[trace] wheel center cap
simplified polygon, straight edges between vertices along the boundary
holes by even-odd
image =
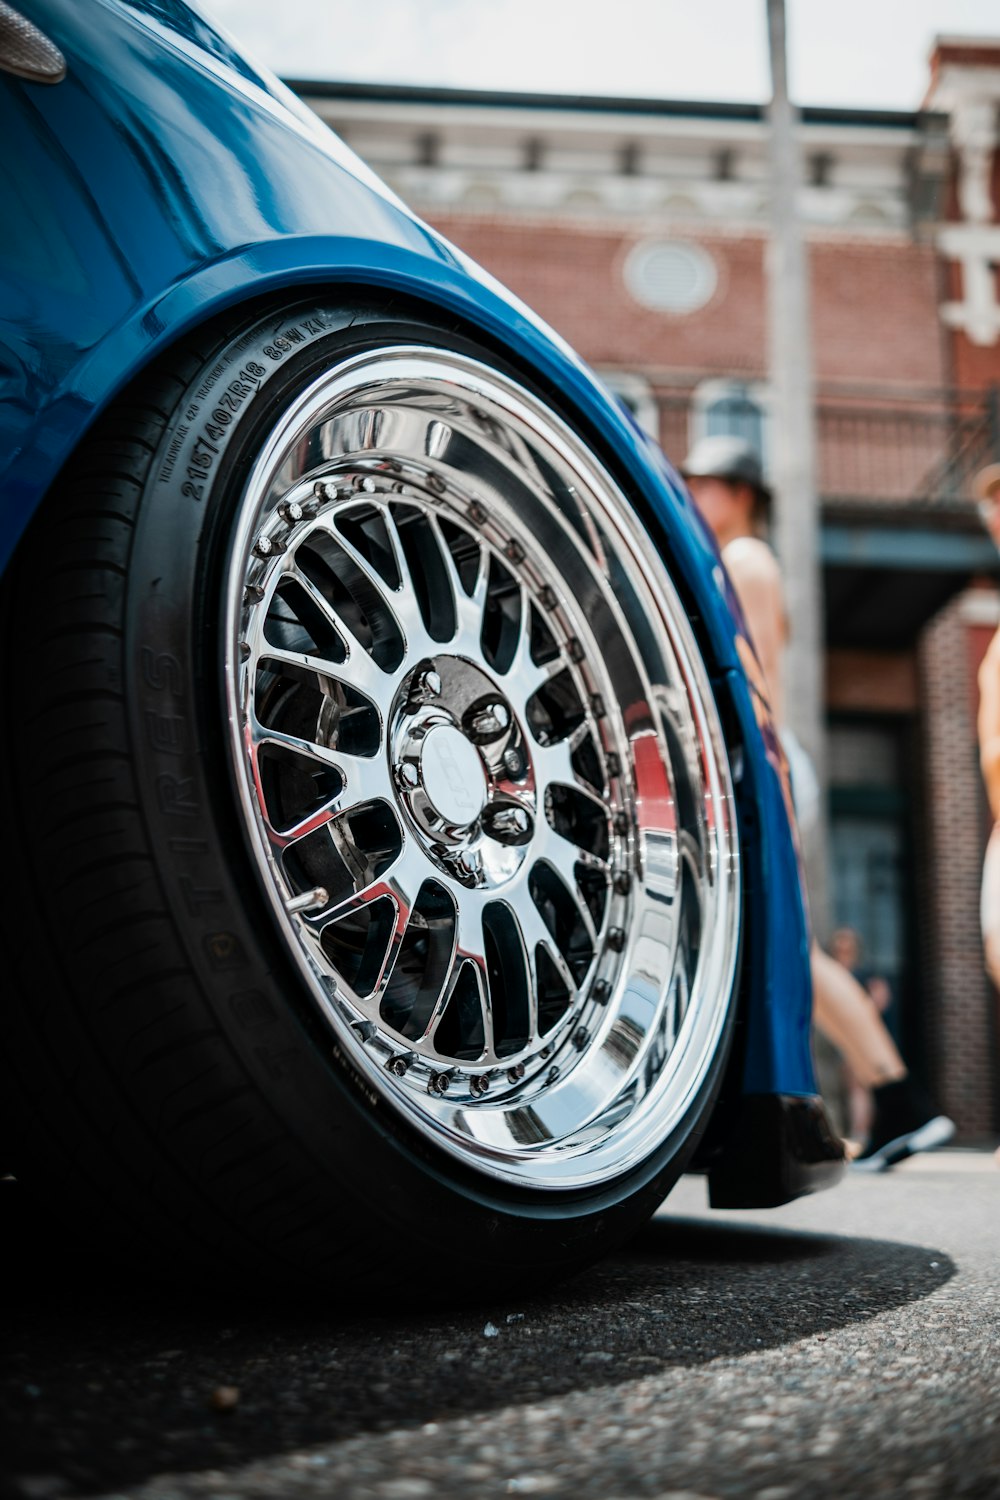
[[[450,825],[464,827],[472,823],[480,814],[486,801],[487,789],[484,767],[477,748],[456,728],[445,724],[432,729],[423,741],[420,754],[420,775],[426,797],[439,816]]]

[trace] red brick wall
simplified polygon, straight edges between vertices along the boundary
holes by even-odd
[[[677,228],[676,237],[701,244],[712,254],[720,275],[716,291],[704,309],[681,317],[640,308],[624,287],[620,269],[636,236],[611,227],[603,228],[454,214],[436,215],[435,225],[508,286],[570,342],[590,363],[651,372],[681,371],[693,374],[763,376],[768,362],[764,270],[764,237],[758,232],[724,234]],[[860,238],[812,239],[810,254],[817,381],[939,386],[944,382],[933,249],[898,238]]]
[[[813,245],[811,261],[814,354],[817,381],[850,381],[938,387],[946,383],[943,364],[944,349],[937,312],[938,298],[936,255],[931,246],[893,240],[857,240]]]
[[[926,855],[924,907],[931,919],[925,930],[925,962],[930,970],[925,988],[929,1004],[925,1018],[928,1063],[938,1102],[954,1119],[964,1140],[987,1138],[996,1127],[997,1042],[994,1011],[983,966],[979,905],[983,844],[972,832],[981,828],[982,791],[970,681],[971,659],[968,635],[959,600],[948,606],[923,634],[920,655],[923,707],[922,721],[926,782]]]

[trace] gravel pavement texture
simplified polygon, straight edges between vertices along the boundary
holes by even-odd
[[[343,1312],[131,1282],[74,1248],[45,1246],[15,1183],[0,1182],[0,1229],[15,1258],[6,1281],[1,1500],[74,1500],[85,1495],[139,1500],[404,1499],[530,1495],[605,1500],[828,1496],[1000,1497],[1000,1168],[991,1152],[949,1150],[913,1160],[881,1176],[853,1174],[838,1188],[770,1212],[710,1212],[702,1179],[684,1178],[654,1220],[627,1248],[547,1295],[472,1308],[387,1315],[374,1305]]]

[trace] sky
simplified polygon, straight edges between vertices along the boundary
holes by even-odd
[[[201,8],[257,62],[287,78],[419,84],[553,93],[758,102],[769,97],[765,0],[503,0],[220,0],[200,0]],[[796,103],[907,110],[919,107],[926,86],[928,57],[936,35],[1000,37],[1000,0],[786,0],[790,91]]]

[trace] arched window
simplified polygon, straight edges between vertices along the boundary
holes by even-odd
[[[701,384],[694,393],[691,411],[691,446],[703,437],[715,435],[737,436],[749,442],[759,453],[766,471],[769,445],[769,406],[767,388],[760,382],[748,382],[732,379],[714,379]]]

